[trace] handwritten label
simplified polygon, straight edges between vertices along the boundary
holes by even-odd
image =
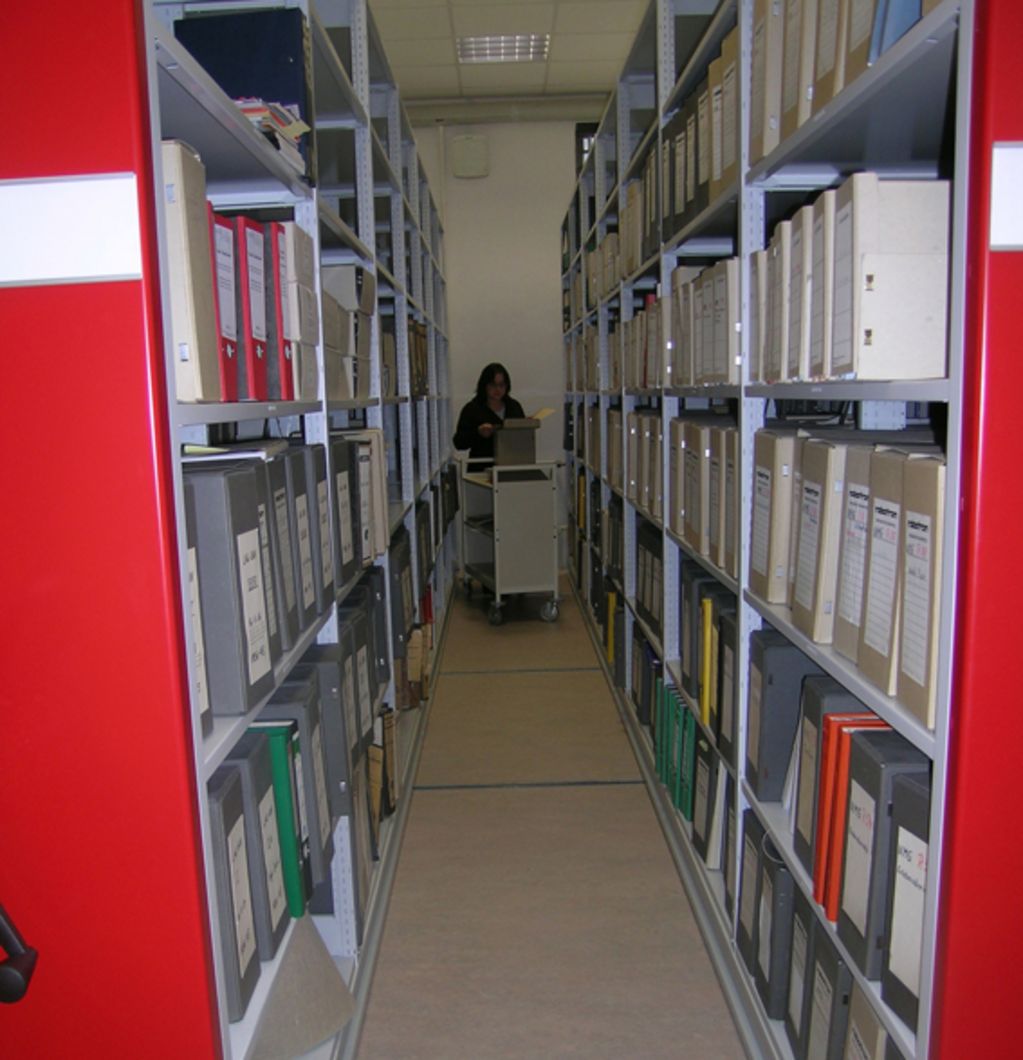
[[[892,974],[915,995],[919,996],[924,924],[924,906],[927,881],[928,843],[905,828],[898,827],[896,841],[896,859],[890,945],[888,955],[888,967]]]
[[[848,824],[842,897],[842,908],[862,936],[866,936],[870,883],[871,879],[876,808],[875,801],[855,779],[850,779]]]
[[[253,685],[270,672],[271,666],[265,611],[265,601],[260,554],[258,528],[238,534],[236,539],[243,627],[249,684]]]
[[[244,823],[244,815],[239,817],[229,831],[227,840],[238,965],[240,976],[244,976],[255,954],[256,947]]]

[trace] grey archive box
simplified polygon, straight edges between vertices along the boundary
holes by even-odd
[[[723,608],[720,613],[718,621],[719,638],[718,713],[718,726],[717,741],[719,752],[724,760],[734,767],[736,755],[736,716],[738,704],[738,630],[736,610],[732,608]]]
[[[300,447],[304,455],[306,470],[306,483],[309,500],[310,523],[314,578],[319,614],[327,610],[335,603],[334,555],[330,492],[328,482],[326,451],[324,445],[314,444]]]
[[[410,537],[406,528],[402,526],[395,531],[389,549],[389,567],[391,598],[392,640],[392,653],[395,658],[403,658],[407,653],[407,641],[414,619],[414,598],[412,582]]]
[[[848,806],[842,869],[842,891],[837,928],[839,937],[867,979],[880,979],[882,958],[888,935],[888,909],[887,890],[890,874],[890,837],[892,814],[892,787],[895,776],[929,777],[930,763],[926,756],[892,729],[854,731],[850,746]]]
[[[213,714],[211,709],[205,653],[205,636],[203,627],[200,591],[201,576],[196,539],[196,523],[194,489],[190,480],[186,476],[183,490],[184,498],[186,533],[186,555],[188,598],[186,602],[190,612],[193,641],[193,676],[192,699],[199,713],[202,736],[208,735],[213,729]]]
[[[505,419],[500,429],[494,431],[494,462],[498,465],[531,465],[536,463],[536,432],[540,425],[540,421],[532,418]]]
[[[757,923],[757,910],[759,902],[760,862],[762,845],[765,833],[763,827],[753,810],[747,809],[743,815],[742,851],[739,885],[739,913],[736,940],[737,947],[747,969],[752,976],[756,959]]]
[[[745,775],[756,797],[763,802],[780,801],[798,724],[803,677],[820,672],[814,663],[781,634],[774,630],[764,629],[750,634],[750,668]]]
[[[865,713],[867,707],[833,678],[824,674],[812,674],[805,678],[801,694],[797,794],[797,809],[793,834],[794,850],[807,872],[813,874],[818,805],[819,767],[824,716],[834,713]]]
[[[298,724],[301,761],[301,769],[296,768],[296,782],[301,785],[300,800],[304,805],[310,845],[310,868],[313,887],[328,877],[330,860],[333,850],[331,813],[327,789],[327,775],[323,741],[324,737],[319,702],[319,689],[315,671],[303,676],[286,680],[273,696],[259,716],[259,722],[294,721]]]
[[[215,714],[235,715],[244,714],[274,689],[273,659],[268,632],[266,596],[263,581],[258,509],[259,487],[255,468],[250,464],[187,469],[187,478],[192,485],[195,502],[198,561],[203,572],[200,590],[211,708]]]
[[[291,529],[285,461],[281,454],[266,462],[265,469],[269,499],[270,522],[275,594],[280,622],[281,647],[286,650],[291,648],[297,640],[301,629],[295,577],[295,561],[294,540]]]
[[[316,586],[311,524],[312,514],[307,483],[304,453],[298,449],[293,449],[281,455],[285,468],[290,530],[293,546],[293,567],[300,629],[305,631],[314,621],[318,612],[318,597]]]
[[[785,1011],[790,963],[793,922],[794,880],[770,836],[765,836],[761,849],[757,936],[757,956],[754,973],[755,986],[770,1019],[782,1019]]]
[[[275,662],[280,658],[284,647],[284,641],[281,608],[277,598],[278,590],[280,558],[275,552],[273,519],[272,496],[266,461],[254,459],[251,463],[256,473],[257,487],[257,506],[262,574],[267,606],[267,626],[272,658]]]
[[[359,458],[358,443],[342,438],[331,439],[331,466],[336,504],[335,563],[338,585],[345,585],[358,574],[362,564],[362,536],[359,529],[360,498],[359,489]]]
[[[224,981],[229,1021],[234,1022],[242,1019],[260,975],[253,914],[241,778],[234,766],[222,766],[215,772],[208,785],[210,831],[217,905],[219,911],[220,941],[224,970]]]
[[[242,734],[227,758],[227,763],[236,768],[241,782],[244,810],[250,884],[257,950],[261,960],[272,960],[287,929],[290,918],[286,898],[274,792],[269,743],[265,735],[254,730]]]
[[[797,887],[794,893],[792,932],[786,1006],[784,1018],[786,1033],[795,1057],[799,1058],[807,1056],[807,1043],[810,1007],[809,983],[814,961],[814,949],[816,916],[809,900],[802,890]]]
[[[369,593],[372,623],[374,634],[373,638],[377,683],[377,688],[387,685],[390,679],[390,666],[388,650],[389,629],[387,600],[386,575],[382,567],[372,566],[367,573],[366,582]]]
[[[838,951],[829,933],[815,917],[814,922],[814,955],[807,986],[809,1007],[805,1056],[827,1060],[841,1060],[847,1028],[852,979],[850,971]]]
[[[364,605],[364,597],[356,590],[338,610],[339,625],[342,630],[350,630],[351,640],[351,652],[357,704],[358,732],[360,745],[373,729],[373,710],[376,699],[375,678],[375,668],[372,664],[373,657],[370,643],[371,633],[369,618]]]

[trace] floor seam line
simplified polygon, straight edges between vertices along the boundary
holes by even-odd
[[[479,677],[492,674],[510,675],[517,674],[555,674],[578,673],[598,673],[602,671],[600,666],[588,667],[540,668],[521,668],[474,670],[440,670],[440,676],[466,676]]]
[[[516,789],[539,789],[581,787],[618,787],[642,785],[644,780],[640,779],[629,779],[542,781],[522,781],[437,784],[414,785],[414,791],[487,790]]]

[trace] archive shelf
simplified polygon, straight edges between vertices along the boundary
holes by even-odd
[[[175,421],[181,426],[211,425],[220,423],[254,421],[312,414],[322,410],[319,402],[296,402],[282,401],[254,402],[227,402],[200,404],[178,402],[175,406]]]
[[[738,32],[738,173],[703,210],[672,232],[662,221],[657,252],[596,297],[601,466],[587,466],[586,495],[573,501],[575,542],[582,546],[597,514],[592,506],[623,495],[610,484],[607,410],[615,400],[623,413],[623,446],[630,444],[624,414],[647,402],[660,411],[667,464],[669,420],[717,402],[728,402],[739,429],[739,577],[732,577],[631,501],[623,506],[624,577],[610,581],[625,601],[625,643],[637,629],[653,649],[690,708],[698,706],[681,689],[673,611],[681,561],[692,558],[737,599],[735,761],[744,762],[749,691],[749,634],[767,624],[777,631],[931,761],[930,860],[936,866],[943,855],[943,818],[950,796],[945,780],[952,728],[951,674],[954,651],[954,611],[961,434],[962,346],[966,210],[966,163],[970,140],[970,95],[974,6],[967,0],[942,0],[762,160],[749,164],[753,0],[722,0],[712,12],[678,0],[653,0],[578,181],[564,233],[568,233],[567,258],[583,277],[583,305],[595,300],[586,258],[623,214],[626,184],[644,177],[643,162],[657,151],[656,184],[665,173],[666,126],[703,79],[729,33]],[[910,405],[905,419],[931,415],[946,457],[947,481],[942,517],[945,535],[940,567],[943,604],[938,643],[937,714],[934,729],[882,691],[828,644],[816,643],[795,628],[788,607],[767,604],[749,590],[754,436],[770,415],[791,415],[800,402],[824,415],[852,402],[864,424],[884,421],[891,409]],[[781,221],[853,172],[875,171],[884,179],[943,179],[952,181],[947,378],[876,380],[838,378],[766,384],[750,382],[751,260]],[[613,358],[621,357],[624,378],[628,370],[622,325],[635,315],[639,285],[660,289],[662,328],[670,318],[672,270],[681,265],[712,263],[728,256],[739,260],[741,382],[677,387],[664,375],[654,385],[610,387]],[[785,1033],[766,1016],[734,943],[735,920],[712,895],[721,874],[707,871],[690,846],[689,831],[670,805],[663,814],[679,845],[677,863],[698,908],[707,913],[701,924],[749,1053],[786,1059],[792,1055]],[[932,967],[942,899],[939,873],[929,874],[921,939],[924,974],[917,1031],[906,1027],[881,999],[878,984],[868,984],[843,948],[842,953],[889,1036],[908,1059],[930,1055],[934,1015],[928,970]],[[637,513],[658,526],[663,544],[662,605],[666,636],[657,638],[635,611]],[[744,806],[752,806],[795,870],[783,810],[757,802],[743,782],[735,790],[738,823]],[[581,387],[577,320],[567,336],[569,399],[590,394]],[[607,566],[593,570],[589,555],[573,572],[586,616],[595,578],[608,578]],[[627,708],[642,768],[649,772],[653,746]],[[589,192],[596,197],[596,220],[587,225],[581,204]],[[641,114],[651,82],[658,94],[653,120]],[[583,454],[586,416],[579,413],[574,441]],[[602,481],[602,498],[590,498],[590,474]],[[631,688],[632,653],[625,651],[625,688]],[[742,774],[715,751],[735,780]],[[807,890],[806,874],[795,873],[797,885]],[[669,488],[668,468],[662,467],[662,485]],[[716,739],[700,724],[711,745]]]

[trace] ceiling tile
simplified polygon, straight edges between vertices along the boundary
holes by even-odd
[[[445,39],[399,40],[387,41],[385,45],[388,59],[393,69],[398,70],[415,67],[449,65],[453,67],[456,61],[454,41],[450,36]]]
[[[528,63],[510,64],[488,64],[462,65],[460,73],[463,90],[467,95],[514,95],[522,93],[538,93],[543,89],[547,68],[545,63]]]
[[[451,27],[447,9],[439,6],[408,9],[390,8],[375,12],[375,20],[383,38],[386,50],[392,40],[427,39],[449,36],[451,32]]]
[[[397,79],[401,96],[407,100],[418,98],[450,98],[460,94],[460,89],[457,71],[453,65],[436,67],[411,67],[399,69]]]
[[[602,62],[552,62],[548,64],[547,93],[555,93],[598,90],[610,92],[615,86],[622,63],[615,61]]]
[[[556,33],[552,36],[550,51],[550,62],[559,62],[616,61],[619,67],[623,66],[634,37],[630,34],[578,34]]]
[[[467,36],[522,33],[550,33],[554,23],[554,5],[550,3],[538,3],[518,4],[502,3],[477,6],[454,3],[451,8],[454,27],[457,36]]]
[[[562,2],[558,4],[555,25],[555,32],[584,33],[623,32],[634,36],[638,29],[647,4],[643,2],[604,0],[589,0],[589,2]]]

